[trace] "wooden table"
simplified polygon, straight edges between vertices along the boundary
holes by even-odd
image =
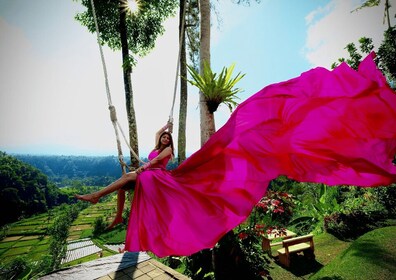
[[[263,237],[262,242],[262,247],[263,251],[268,253],[271,257],[272,256],[271,247],[274,246],[280,245],[282,244],[282,240],[292,238],[296,236],[297,234],[291,231],[286,229],[286,232],[283,234],[269,234]],[[282,239],[278,242],[271,242],[275,239]]]

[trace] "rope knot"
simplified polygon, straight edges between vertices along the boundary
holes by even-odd
[[[110,113],[110,117],[112,122],[117,122],[117,118],[116,111],[115,107],[112,105],[109,106]]]

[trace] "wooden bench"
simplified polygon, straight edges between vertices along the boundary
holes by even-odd
[[[296,253],[303,252],[305,257],[314,261],[315,257],[314,253],[314,249],[313,234],[308,234],[310,235],[306,235],[298,237],[287,239],[282,241],[283,248],[277,250],[278,254],[279,261],[282,265],[286,267],[290,267],[290,255]]]
[[[274,234],[274,233],[264,236],[262,240],[262,247],[263,251],[268,253],[269,256],[273,256],[272,255],[271,247],[281,245],[283,240],[291,238],[296,236],[297,234],[291,231],[286,229],[284,233],[283,231],[283,234]],[[282,241],[277,242],[273,242],[275,239],[275,241],[280,239]]]

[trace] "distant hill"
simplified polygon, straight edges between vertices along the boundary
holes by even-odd
[[[35,167],[45,174],[53,182],[59,187],[84,185],[99,186],[107,185],[122,175],[121,168],[117,156],[67,156],[45,155],[26,155],[16,154],[15,157],[22,161]],[[175,160],[168,165],[168,169],[175,169],[177,161]],[[126,158],[125,162],[129,162]],[[145,162],[147,159],[143,159]]]
[[[83,184],[94,185],[105,185],[117,178],[122,174],[120,165],[117,157],[113,156],[66,156],[44,155],[13,155],[18,159],[35,167],[42,171],[47,176],[60,187],[68,186],[77,180]]]
[[[28,217],[38,213],[42,213],[55,206],[69,201],[67,195],[63,194],[54,184],[47,179],[47,176],[38,169],[29,164],[17,159],[2,152],[0,153],[0,226],[17,220],[22,217]]]

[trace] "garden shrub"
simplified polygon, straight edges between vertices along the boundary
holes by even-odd
[[[25,257],[19,256],[10,262],[6,264],[0,264],[0,279],[15,279],[22,273],[26,270],[27,270],[29,266],[28,262]]]
[[[374,191],[378,197],[378,201],[382,203],[388,212],[389,217],[395,217],[396,215],[396,184],[391,185],[393,186],[385,187],[379,187],[374,189]]]
[[[107,226],[102,216],[100,216],[95,219],[93,232],[92,232],[94,236],[98,236],[99,235],[105,231]]]
[[[344,201],[342,210],[324,217],[324,222],[325,230],[342,240],[347,240],[354,239],[378,227],[380,227],[382,222],[386,219],[388,212],[382,203],[378,201],[376,196],[369,192],[366,192],[363,196],[356,198],[349,198]]]

